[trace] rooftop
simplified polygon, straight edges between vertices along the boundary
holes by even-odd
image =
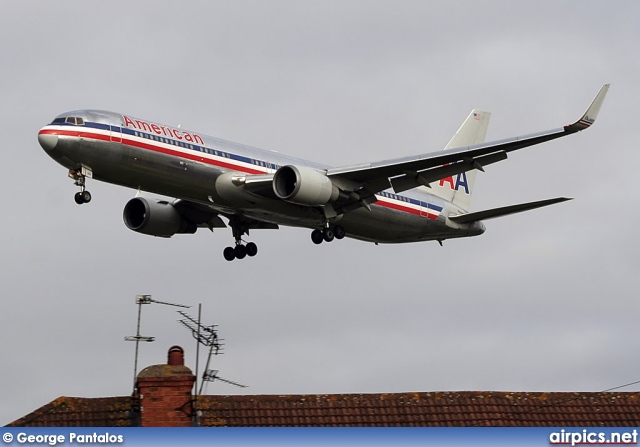
[[[489,392],[465,391],[461,392],[435,392],[360,394],[258,395],[240,395],[224,396],[208,395],[195,397],[194,408],[201,426],[317,426],[424,426],[428,427],[457,426],[507,426],[511,427],[562,426],[640,426],[640,392],[560,392],[556,393],[524,392]],[[137,409],[140,401],[129,397],[89,398],[61,397],[9,425],[11,426],[126,426],[139,425]]]

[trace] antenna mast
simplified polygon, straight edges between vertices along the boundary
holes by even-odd
[[[153,342],[156,337],[146,336],[140,336],[141,314],[142,305],[154,303],[185,308],[190,308],[191,306],[154,300],[151,297],[151,295],[136,295],[136,303],[138,306],[137,331],[135,336],[125,336],[124,341],[135,341],[136,345],[135,350],[133,383],[133,392],[135,393],[136,388],[137,370],[139,347],[139,341],[149,342]]]

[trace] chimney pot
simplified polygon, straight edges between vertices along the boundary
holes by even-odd
[[[177,345],[173,345],[168,352],[168,358],[167,365],[174,365],[184,366],[184,349]]]

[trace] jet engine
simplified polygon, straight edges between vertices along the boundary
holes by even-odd
[[[166,201],[150,201],[141,197],[135,197],[124,206],[123,217],[125,225],[130,229],[137,232],[149,235],[168,238],[178,233],[185,233],[192,234],[196,232],[197,228],[196,224],[184,218],[176,209],[172,204]]]
[[[278,169],[274,175],[273,180],[273,189],[276,196],[286,201],[304,205],[324,205],[330,202],[335,202],[340,196],[340,191],[327,176],[313,168],[289,165],[285,165]]]

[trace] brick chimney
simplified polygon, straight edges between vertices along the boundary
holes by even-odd
[[[172,346],[168,352],[168,364],[150,366],[144,369],[138,374],[137,381],[141,409],[140,418],[141,426],[169,427],[186,426],[191,426],[193,409],[191,394],[195,378],[190,369],[184,365],[184,350],[178,346]]]

